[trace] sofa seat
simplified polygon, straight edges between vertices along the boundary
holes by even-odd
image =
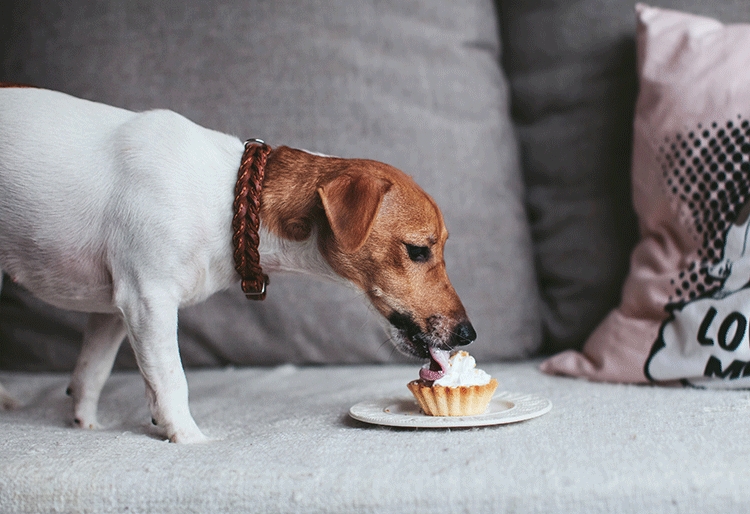
[[[159,440],[150,427],[142,380],[136,372],[116,372],[105,387],[99,412],[103,429],[90,432],[68,427],[70,400],[65,396],[68,374],[0,372],[0,380],[24,405],[20,410],[0,412],[0,512],[380,512],[384,513],[501,512],[648,512],[661,513],[750,512],[750,452],[744,448],[750,393],[604,384],[544,375],[537,370],[538,360],[482,366],[500,381],[499,390],[538,394],[551,399],[554,408],[543,416],[515,424],[469,429],[400,429],[368,425],[349,418],[348,407],[363,400],[391,396],[410,396],[405,384],[417,375],[416,365],[387,365],[320,367],[231,368],[188,371],[193,415],[212,442],[196,445],[176,445]]]

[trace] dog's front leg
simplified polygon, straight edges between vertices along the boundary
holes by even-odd
[[[75,367],[67,393],[73,400],[74,422],[79,427],[92,429],[98,427],[97,416],[97,406],[101,391],[110,373],[119,348],[125,336],[125,326],[120,314],[108,314],[92,313],[89,317],[87,326],[84,332],[83,345]]]
[[[204,442],[206,438],[195,423],[189,410],[187,381],[181,363],[177,341],[177,305],[165,299],[166,295],[141,296],[135,301],[121,306],[131,343],[140,369],[144,379],[153,422],[161,429],[171,442],[189,443]]]

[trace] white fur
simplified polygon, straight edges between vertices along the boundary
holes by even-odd
[[[92,313],[70,387],[77,425],[96,427],[96,404],[122,339],[128,334],[146,384],[152,417],[172,441],[191,442],[205,440],[189,412],[187,386],[179,358],[177,339],[177,308],[200,301],[240,280],[233,268],[231,233],[233,192],[244,144],[238,138],[200,127],[174,112],[162,110],[136,113],[79,99],[60,93],[35,89],[0,89],[0,268],[41,299],[59,307]],[[318,250],[315,238],[299,243],[282,240],[262,228],[260,254],[264,271],[296,271],[336,278]],[[0,387],[0,398],[8,397]]]

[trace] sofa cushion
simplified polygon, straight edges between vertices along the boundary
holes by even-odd
[[[170,108],[201,124],[243,137],[262,137],[273,146],[284,144],[346,157],[363,157],[385,161],[412,175],[441,205],[451,237],[446,249],[448,272],[480,337],[471,349],[479,360],[519,357],[533,353],[540,345],[540,325],[528,227],[523,205],[516,144],[508,111],[506,83],[499,66],[499,37],[494,8],[490,0],[434,3],[426,0],[352,2],[333,0],[303,4],[287,0],[271,2],[178,2],[132,3],[76,0],[52,5],[33,1],[12,2],[11,36],[5,44],[0,79],[30,83],[130,109]],[[398,360],[376,314],[369,313],[361,294],[304,277],[273,276],[266,302],[246,302],[238,286],[180,313],[180,337],[185,364],[371,362]],[[0,313],[3,365],[70,369],[76,351],[47,359],[56,332],[81,328],[82,316],[62,314],[29,300],[25,292],[6,281]],[[29,363],[26,345],[42,345]]]
[[[497,0],[501,13],[504,64],[511,84],[513,118],[517,126],[527,191],[527,204],[534,243],[535,259],[541,290],[546,348],[551,351],[580,347],[602,318],[618,304],[630,252],[637,239],[637,226],[630,196],[629,168],[633,111],[636,93],[634,1],[592,0]],[[701,0],[659,0],[657,4],[730,20],[747,19],[748,5],[744,0],[705,1]]]
[[[616,304],[636,229],[629,196],[628,167],[632,113],[636,92],[634,57],[632,3],[600,0],[499,0],[503,38],[503,61],[511,84],[512,114],[517,127],[527,192],[526,199],[534,244],[535,260],[541,291],[545,347],[549,351],[580,346],[601,318]]]
[[[69,427],[70,404],[64,393],[69,378],[58,374],[0,373],[0,381],[25,407],[0,415],[0,512],[25,513],[50,512],[227,512],[376,513],[393,514],[492,513],[503,512],[536,513],[704,514],[708,512],[748,512],[750,464],[744,442],[748,401],[746,393],[591,383],[543,375],[532,362],[483,365],[500,382],[499,391],[539,394],[553,401],[552,411],[538,418],[510,425],[470,429],[433,430],[378,427],[350,420],[346,411],[357,402],[388,397],[410,398],[406,383],[417,376],[417,366],[344,366],[188,370],[192,413],[204,432],[215,441],[182,447],[152,438],[142,378],[132,371],[116,372],[103,392],[99,414],[104,430],[80,430]]]
[[[630,272],[624,287],[622,303],[605,320],[587,341],[582,354],[567,351],[544,363],[544,370],[616,381],[661,381],[682,380],[697,386],[748,387],[749,380],[743,366],[750,361],[750,347],[747,343],[747,314],[750,307],[750,265],[746,256],[750,206],[750,56],[750,24],[725,25],[714,19],[676,11],[638,5],[638,62],[640,89],[634,122],[633,193],[642,236],[632,255]],[[750,20],[750,7],[744,16]]]

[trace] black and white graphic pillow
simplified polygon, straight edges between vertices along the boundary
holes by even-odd
[[[667,196],[688,208],[690,219],[683,221],[701,242],[695,258],[670,281],[675,287],[666,308],[670,315],[663,324],[643,370],[648,378],[656,381],[682,379],[692,384],[710,386],[722,378],[721,387],[750,387],[750,268],[750,121],[739,114],[735,119],[720,123],[714,121],[707,126],[699,124],[695,130],[666,139],[659,149],[662,161],[662,174]]]

